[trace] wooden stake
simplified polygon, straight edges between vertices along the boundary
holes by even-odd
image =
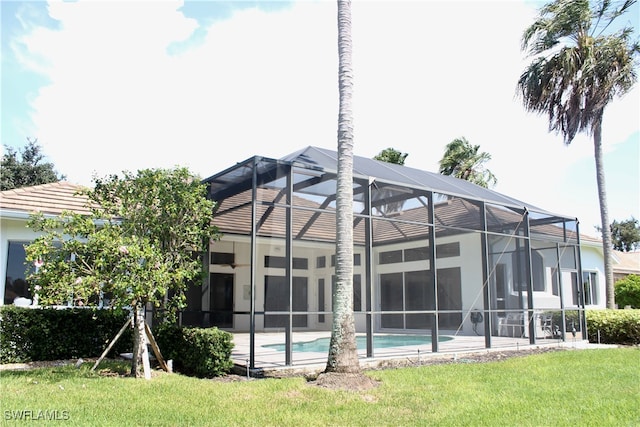
[[[148,345],[146,334],[143,334],[141,338],[141,345],[143,345],[142,359],[143,365],[144,378],[147,380],[151,380],[151,372],[149,356]]]
[[[113,339],[97,361],[95,363],[91,370],[92,371],[94,371],[102,360],[103,360],[115,344],[120,337],[124,332],[127,327],[131,322],[132,318],[130,317]]]
[[[149,342],[156,358],[158,361],[162,369],[167,372],[171,372],[168,367],[161,354],[160,350],[149,327],[145,322],[145,329],[147,336]]]

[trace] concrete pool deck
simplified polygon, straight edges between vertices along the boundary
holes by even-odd
[[[456,336],[451,340],[439,342],[439,352],[432,353],[430,344],[382,348],[374,348],[374,357],[367,357],[364,349],[358,351],[362,368],[379,366],[394,360],[402,360],[417,364],[428,358],[445,358],[454,359],[463,354],[497,351],[527,350],[544,347],[583,348],[594,345],[582,340],[575,340],[568,338],[566,342],[555,339],[539,339],[535,345],[531,345],[528,338],[492,337],[492,349],[485,348],[484,336]],[[293,352],[291,365],[287,365],[285,359],[285,352],[265,347],[265,345],[280,344],[284,343],[285,337],[283,332],[255,333],[255,370],[260,372],[275,371],[287,371],[316,372],[324,369],[327,359],[327,352]],[[237,369],[245,372],[250,359],[250,333],[234,333],[234,347],[231,357]],[[330,331],[320,331],[316,332],[293,332],[293,342],[305,342],[330,337]]]

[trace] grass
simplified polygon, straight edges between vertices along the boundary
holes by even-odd
[[[213,381],[160,372],[150,381],[100,375],[90,372],[90,363],[77,369],[72,366],[0,373],[0,405],[3,422],[11,425],[13,414],[31,410],[34,418],[39,411],[68,418],[55,423],[67,425],[117,426],[130,425],[161,426],[255,425],[264,426],[386,425],[393,426],[437,425],[442,426],[639,426],[640,419],[640,348],[568,350],[486,363],[462,363],[373,371],[366,374],[382,382],[379,387],[363,392],[336,391],[309,386],[303,378],[269,379],[233,382]],[[111,364],[108,369],[126,371],[126,365]]]

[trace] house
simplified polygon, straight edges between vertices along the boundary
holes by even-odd
[[[58,182],[46,184],[9,190],[0,192],[0,290],[3,296],[2,304],[12,304],[16,297],[31,300],[32,296],[26,281],[27,271],[28,266],[25,265],[25,245],[34,240],[36,233],[25,226],[32,212],[40,212],[47,217],[55,217],[67,210],[82,214],[89,214],[88,199],[76,193],[85,187],[66,182]]]
[[[354,249],[353,304],[357,332],[367,337],[367,357],[373,356],[375,334],[392,333],[431,335],[431,351],[438,352],[441,336],[478,337],[487,349],[503,343],[525,342],[532,344],[550,339],[564,339],[570,330],[580,338],[585,330],[584,308],[605,306],[602,252],[593,241],[582,242],[577,218],[553,213],[494,191],[452,177],[354,156]],[[204,284],[189,287],[186,310],[180,316],[184,325],[217,326],[235,333],[248,333],[251,337],[248,357],[251,368],[255,367],[255,336],[276,331],[286,337],[286,364],[290,364],[292,351],[291,338],[293,331],[329,331],[331,327],[332,293],[334,281],[336,221],[335,217],[337,152],[312,146],[278,159],[254,156],[204,180],[217,207],[212,220],[224,236],[209,246]],[[70,195],[74,187],[66,182],[3,192],[0,204],[2,227],[0,290],[5,296],[4,303],[11,303],[20,264],[20,247],[34,236],[24,225],[30,211],[38,210],[50,215],[60,214],[62,206],[82,212],[84,199]]]
[[[614,281],[615,282],[631,274],[640,276],[640,251],[628,252],[614,251],[614,265],[613,269]]]

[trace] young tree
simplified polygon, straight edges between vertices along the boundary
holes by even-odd
[[[2,158],[0,169],[1,169],[0,180],[0,191],[55,182],[65,179],[65,175],[60,175],[56,172],[52,163],[44,162],[45,157],[42,153],[42,149],[35,139],[27,139],[27,145],[19,150],[20,158],[18,160],[18,153],[14,148],[4,145],[5,153]]]
[[[403,153],[393,148],[388,148],[381,151],[378,155],[374,156],[374,159],[377,160],[386,162],[400,165],[404,165],[405,160],[409,153]]]
[[[444,155],[439,163],[440,167],[439,172],[444,175],[450,175],[476,184],[485,188],[489,188],[497,183],[497,179],[492,172],[484,167],[484,164],[491,159],[491,154],[484,152],[479,152],[480,145],[471,145],[465,137],[455,139],[446,146]]]
[[[337,5],[338,12],[339,104],[338,131],[338,161],[336,203],[336,220],[337,224],[336,243],[336,284],[333,296],[333,322],[327,363],[325,372],[348,373],[360,373],[360,368],[358,359],[353,308],[353,123],[352,100],[353,81],[351,23],[351,0],[338,0]]]
[[[578,132],[585,132],[593,136],[596,176],[600,206],[601,224],[609,224],[602,147],[602,122],[605,108],[611,100],[628,92],[636,82],[636,62],[640,49],[640,44],[631,41],[632,28],[626,27],[616,32],[607,31],[615,19],[623,15],[636,1],[615,2],[608,0],[597,0],[591,4],[589,0],[555,0],[542,7],[535,22],[525,30],[522,39],[522,49],[527,51],[533,60],[520,76],[517,85],[526,110],[548,115],[550,131],[563,134],[565,144],[570,144]],[[603,246],[608,308],[615,308],[612,262],[612,235],[603,227]]]
[[[171,170],[142,170],[135,175],[125,172],[123,178],[114,175],[104,179],[95,179],[95,188],[86,192],[92,204],[93,215],[89,217],[68,213],[54,219],[34,214],[28,225],[44,234],[27,247],[27,259],[35,263],[37,270],[29,279],[41,303],[86,305],[98,300],[103,295],[108,295],[114,307],[130,308],[134,322],[134,354],[131,372],[132,376],[141,377],[141,362],[144,346],[144,309],[148,303],[172,312],[184,306],[184,291],[190,282],[199,282],[202,272],[202,262],[196,255],[207,250],[210,240],[218,238],[217,230],[211,223],[214,203],[206,198],[206,187],[184,167]]]

